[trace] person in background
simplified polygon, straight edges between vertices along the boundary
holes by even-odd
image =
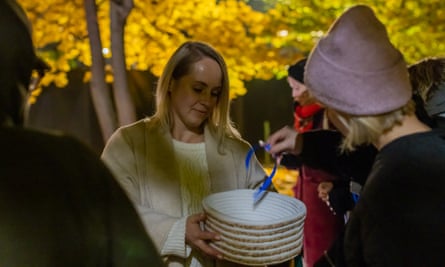
[[[299,199],[306,205],[307,211],[304,228],[303,247],[303,255],[304,265],[308,267],[312,267],[314,264],[332,244],[343,228],[344,222],[343,212],[336,213],[332,208],[325,204],[321,198],[319,198],[317,188],[322,184],[328,184],[333,185],[333,181],[339,178],[334,175],[321,169],[304,164],[304,160],[296,158],[291,161],[303,163],[298,165],[299,175],[297,179],[297,183],[294,188],[294,196]],[[288,67],[288,75],[287,80],[289,85],[292,89],[292,96],[294,100],[294,128],[300,134],[323,127],[324,114],[324,110],[309,94],[303,80],[305,64],[307,59],[305,58]],[[282,160],[280,164],[285,165],[289,160]]]
[[[443,266],[443,240],[445,240],[445,196],[442,191],[445,186],[445,132],[440,129],[432,129],[416,118],[411,86],[407,69],[403,56],[390,42],[385,26],[380,22],[370,7],[365,5],[357,5],[348,9],[334,22],[325,36],[321,38],[310,54],[306,66],[305,81],[309,91],[317,100],[325,106],[329,119],[344,136],[341,150],[352,151],[358,146],[364,144],[372,144],[378,151],[372,168],[346,226],[343,246],[346,266]]]
[[[445,60],[442,58],[426,58],[409,66],[408,69],[410,82],[413,89],[412,98],[415,104],[415,113],[420,121],[432,128],[439,127],[444,127],[443,121],[443,117],[440,116],[444,107],[442,106],[445,101],[442,101],[443,97],[440,93],[436,94],[440,89],[444,80],[444,75]],[[342,244],[337,240],[326,255],[333,259],[338,257],[339,251],[344,251],[338,247]],[[335,186],[321,191],[323,191],[325,201],[329,201],[330,199],[329,195],[333,195],[331,190],[336,190]],[[317,262],[316,267],[331,266],[325,258]],[[429,113],[425,108],[427,102],[429,102]],[[434,110],[432,113],[430,109]],[[359,189],[358,194],[361,193]]]
[[[204,230],[201,225],[206,219],[201,206],[202,200],[211,193],[237,189],[258,187],[267,175],[255,157],[247,170],[243,163],[251,146],[241,138],[237,130],[233,127],[229,114],[229,80],[226,64],[221,55],[207,43],[195,41],[188,41],[179,46],[168,61],[157,84],[156,93],[156,111],[154,115],[118,129],[108,141],[101,157],[111,169],[135,204],[141,217],[161,254],[169,266],[239,266],[223,260],[223,255],[208,244],[221,238],[218,234]]]
[[[429,57],[408,66],[408,70],[413,91],[413,98],[416,103],[416,113],[418,117],[432,127],[445,128],[445,58],[441,57]]]
[[[408,66],[408,69],[410,81],[413,91],[412,98],[415,104],[415,113],[419,120],[432,128],[444,128],[445,126],[445,58],[439,57],[428,57]],[[325,201],[329,201],[330,191],[336,187],[329,185],[323,187],[319,187],[319,196]]]
[[[143,225],[131,202],[105,165],[96,155],[77,140],[62,134],[53,134],[36,131],[22,127],[26,113],[25,102],[33,69],[43,75],[45,64],[36,56],[31,35],[31,27],[24,11],[15,0],[0,0],[0,89],[0,214],[0,266],[28,266],[43,267],[76,266],[119,266],[123,267],[156,266],[163,266],[163,262],[154,245],[146,233]]]
[[[288,72],[287,81],[292,90],[292,97],[294,101],[294,128],[300,133],[313,129],[317,129],[322,127],[323,119],[323,108],[310,96],[304,83],[304,69],[307,59],[303,58],[294,64],[288,67]]]

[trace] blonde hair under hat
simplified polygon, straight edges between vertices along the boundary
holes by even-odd
[[[370,7],[363,5],[357,5],[345,11],[333,24],[328,32],[318,43],[309,56],[305,73],[305,83],[312,94],[321,102],[327,106],[351,115],[376,115],[392,111],[405,105],[411,98],[411,87],[406,64],[401,53],[391,44],[385,26],[378,20]]]

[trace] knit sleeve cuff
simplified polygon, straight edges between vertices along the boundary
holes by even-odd
[[[191,252],[191,248],[185,244],[185,229],[187,216],[177,221],[172,227],[168,235],[165,243],[161,251],[161,256],[167,256],[171,255],[176,256],[183,258],[187,258]]]

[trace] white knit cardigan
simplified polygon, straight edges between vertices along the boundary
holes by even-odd
[[[160,252],[163,247],[167,236],[175,222],[182,219],[180,184],[178,172],[175,162],[171,135],[168,130],[155,126],[150,119],[143,119],[130,125],[119,128],[109,139],[103,151],[102,158],[112,171],[119,182],[124,188],[135,205],[149,234]],[[258,160],[254,157],[248,169],[245,168],[245,158],[250,147],[247,142],[227,137],[224,154],[219,154],[217,139],[206,127],[205,134],[205,142],[210,181],[211,193],[236,189],[257,187],[264,179],[266,175]],[[185,241],[183,246],[165,256],[167,266],[182,266],[186,256]],[[226,261],[217,262],[215,266],[240,266]]]

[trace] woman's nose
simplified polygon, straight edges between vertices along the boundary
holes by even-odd
[[[292,97],[299,97],[301,94],[298,87],[293,87],[292,92]]]
[[[212,99],[212,95],[210,91],[211,90],[203,90],[200,95],[199,98],[200,102],[201,102],[205,104],[209,104]]]

